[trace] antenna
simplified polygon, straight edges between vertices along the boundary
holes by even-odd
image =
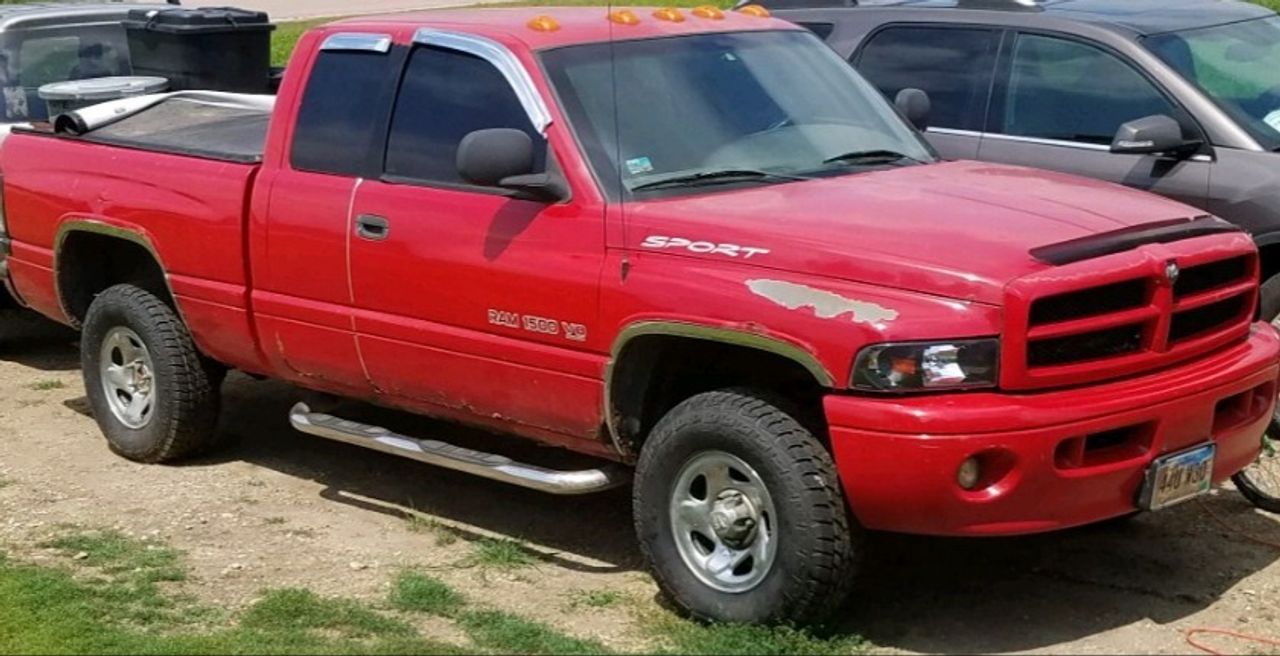
[[[618,211],[621,232],[622,258],[620,276],[624,282],[630,271],[629,231],[628,229],[626,203],[622,201],[625,190],[623,179],[621,143],[621,126],[618,88],[619,82],[616,62],[615,35],[615,22],[611,19],[614,9],[612,0],[607,0],[605,17],[608,23],[610,71],[614,137],[614,159],[617,190],[619,194]]]

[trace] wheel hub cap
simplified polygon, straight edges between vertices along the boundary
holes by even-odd
[[[117,327],[110,330],[103,341],[100,360],[100,380],[109,407],[113,415],[120,423],[135,430],[143,428],[151,421],[155,400],[153,364],[149,351],[139,336],[129,328]]]
[[[777,552],[776,512],[770,493],[759,474],[743,460],[726,452],[709,451],[692,456],[678,472],[671,496],[670,515],[673,537],[684,564],[701,582],[721,592],[744,593],[757,587],[771,571]]]
[[[730,489],[721,493],[712,505],[710,524],[717,536],[725,543],[738,548],[749,544],[759,523],[758,513],[750,500],[741,491]]]

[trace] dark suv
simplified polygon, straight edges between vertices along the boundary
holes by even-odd
[[[1280,149],[1280,16],[1250,3],[1218,0],[868,0],[855,4],[806,0],[765,1],[775,15],[802,24],[824,38],[891,99],[907,88],[922,89],[931,98],[927,136],[944,157],[1020,164],[1101,178],[1176,198],[1236,223],[1252,233],[1263,253],[1263,314],[1270,321],[1280,315]]]

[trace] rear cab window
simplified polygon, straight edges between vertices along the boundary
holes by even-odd
[[[932,105],[929,122],[933,127],[980,132],[985,124],[988,100],[992,85],[1001,31],[995,28],[902,25],[884,28],[871,37],[854,57],[854,64],[863,75],[891,100],[904,88],[918,88],[929,94]]]
[[[290,160],[294,169],[308,172],[348,176],[368,176],[380,167],[380,137],[384,134],[389,106],[399,72],[398,57],[374,50],[335,50],[321,50],[312,68],[296,118]]]

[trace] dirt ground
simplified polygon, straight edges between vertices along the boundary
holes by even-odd
[[[244,607],[266,587],[305,587],[326,595],[373,599],[385,596],[389,579],[404,566],[425,567],[472,598],[623,649],[643,649],[636,618],[655,603],[655,587],[639,567],[626,490],[572,500],[542,495],[295,433],[287,426],[286,411],[302,395],[290,386],[233,375],[226,386],[224,427],[239,443],[214,457],[175,467],[139,466],[110,455],[88,411],[73,345],[45,340],[0,347],[0,480],[0,547],[39,559],[35,545],[66,523],[158,538],[186,552],[193,569],[196,595],[229,608]],[[1280,544],[1280,519],[1254,512],[1233,490],[1221,490],[1210,498],[1124,523],[1023,539],[949,540],[878,536],[871,545],[866,576],[841,625],[887,652],[1189,653],[1183,630],[1210,626],[1280,638],[1280,549],[1251,542],[1245,535]],[[535,567],[505,574],[467,565],[477,535],[521,540],[541,556]],[[494,438],[362,406],[349,406],[342,411],[483,448]],[[619,591],[636,602],[602,609],[576,607],[569,601],[584,591]],[[449,541],[407,518],[415,515],[447,526],[463,539]],[[1227,653],[1266,653],[1257,645],[1217,639]]]

